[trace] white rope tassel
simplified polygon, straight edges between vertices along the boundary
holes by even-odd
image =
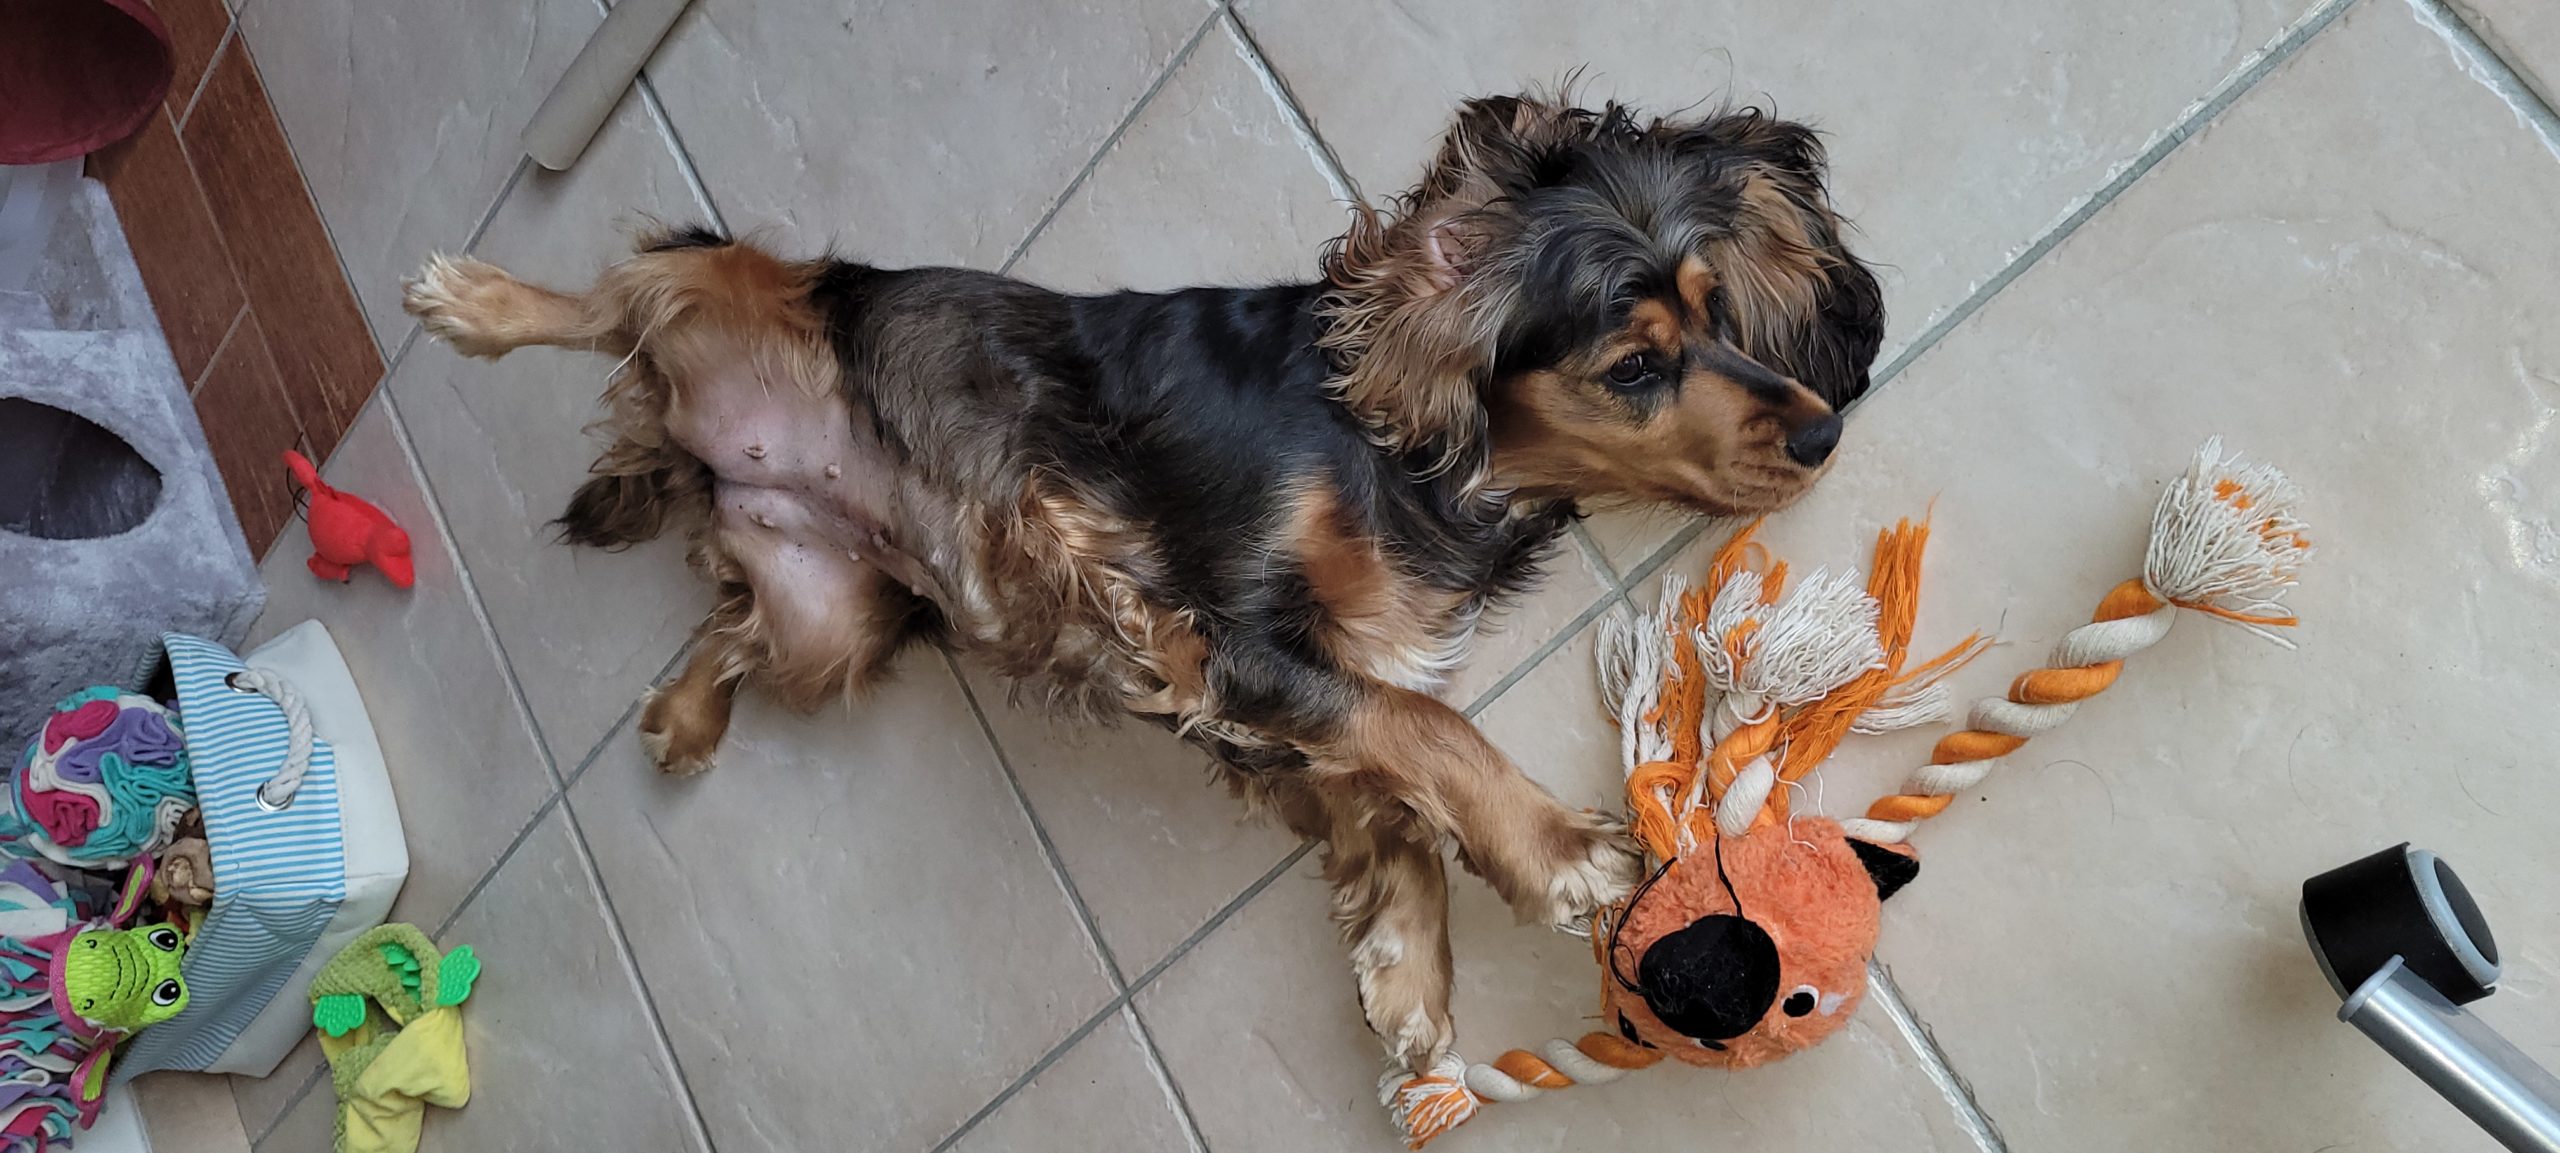
[[[1852,732],[1864,735],[1877,735],[1943,723],[1955,715],[1955,699],[1952,690],[1944,684],[1932,683],[1908,691],[1891,694],[1875,706],[1864,710],[1851,725]]]
[[[2295,584],[2301,566],[2314,552],[2303,523],[2294,515],[2301,493],[2286,476],[2272,466],[2252,465],[2236,454],[2226,457],[2218,437],[2202,446],[2186,474],[2170,483],[2156,506],[2143,571],[2145,586],[2159,599],[2193,607],[2207,607],[2242,616],[2290,619],[2281,597]],[[2289,648],[2292,643],[2263,624],[2234,622]]]
[[[1819,568],[1769,604],[1762,604],[1762,575],[1748,570],[1734,574],[1717,593],[1698,643],[1700,656],[1715,687],[1784,709],[1818,699],[1859,674],[1884,664],[1877,626],[1881,608],[1852,573],[1833,574]],[[1740,662],[1724,649],[1722,639],[1747,625],[1753,626],[1743,641]]]
[[[1657,707],[1670,661],[1669,646],[1675,643],[1672,624],[1685,583],[1675,576],[1666,578],[1661,598],[1652,612],[1640,615],[1613,613],[1601,622],[1596,655],[1604,705],[1620,728],[1622,770],[1629,773],[1640,764],[1669,757],[1672,746],[1670,735],[1645,718]]]
[[[1770,603],[1764,603],[1763,577],[1747,569],[1730,577],[1711,602],[1707,622],[1691,636],[1712,688],[1721,694],[1701,716],[1702,744],[1711,749],[1744,725],[1763,719],[1769,712],[1818,700],[1861,674],[1885,665],[1879,630],[1880,604],[1852,574],[1817,569]],[[1764,755],[1745,765],[1715,805],[1716,828],[1729,837],[1746,834],[1778,784],[1776,762]],[[1679,818],[1683,851],[1691,848],[1688,815],[1705,803],[1706,773],[1700,772],[1674,812]],[[1722,638],[1739,635],[1738,653],[1727,649]]]

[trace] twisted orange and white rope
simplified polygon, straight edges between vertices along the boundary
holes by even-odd
[[[1470,1064],[1454,1054],[1447,1054],[1428,1072],[1417,1076],[1395,1070],[1381,1080],[1382,1097],[1411,1149],[1417,1149],[1471,1119],[1484,1103],[1523,1101],[1547,1091],[1583,1084],[1604,1084],[1663,1060],[1663,1051],[1639,1046],[1613,1033],[1591,1032],[1577,1041],[1551,1040],[1535,1052],[1514,1048],[1488,1064]]]
[[[2156,507],[2142,577],[2115,586],[2101,602],[2090,624],[2071,630],[2057,645],[2047,666],[2018,676],[2005,697],[1977,702],[1966,729],[1940,739],[1928,764],[1914,773],[1899,793],[1876,800],[1864,819],[1843,822],[1849,836],[1880,843],[1904,842],[1920,821],[1944,811],[1955,796],[1978,785],[1999,759],[2068,720],[2080,704],[2115,683],[2125,659],[2163,640],[2181,610],[2205,613],[2286,644],[2274,631],[2297,623],[2280,601],[2314,550],[2303,524],[2293,515],[2300,494],[2279,470],[2224,455],[2218,439],[2204,445],[2186,474],[2172,482]]]

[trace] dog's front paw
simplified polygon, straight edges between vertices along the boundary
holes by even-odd
[[[517,285],[513,278],[496,266],[468,257],[455,258],[436,254],[403,287],[403,309],[420,320],[426,332],[467,356],[497,357],[514,346],[494,337],[509,292]]]
[[[1593,814],[1576,814],[1579,819],[1562,843],[1564,848],[1550,868],[1542,893],[1522,894],[1529,899],[1517,908],[1524,919],[1567,930],[1587,921],[1593,913],[1616,903],[1630,893],[1642,874],[1641,850],[1618,824]]]

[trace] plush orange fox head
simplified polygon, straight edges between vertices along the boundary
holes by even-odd
[[[1694,1065],[1735,1068],[1757,1066],[1811,1046],[1842,1027],[1860,1003],[1880,926],[1881,902],[1918,874],[1918,861],[1908,845],[1882,846],[1850,838],[1835,821],[1811,816],[1757,826],[1740,837],[1722,837],[1671,862],[1634,896],[1607,941],[1607,1009],[1622,1037]]]

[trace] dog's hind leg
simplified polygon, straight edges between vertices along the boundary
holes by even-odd
[[[585,349],[621,357],[632,350],[620,310],[595,298],[565,294],[526,283],[494,265],[468,257],[438,256],[431,258],[418,274],[403,284],[405,310],[420,320],[425,331],[467,356],[495,358],[522,346],[545,345]]]
[[[750,675],[782,702],[805,711],[835,697],[859,696],[890,676],[898,653],[931,630],[932,609],[903,585],[858,560],[817,556],[784,542],[738,538],[733,531],[709,561],[724,600],[696,629],[692,651],[681,674],[647,696],[638,726],[645,753],[661,771],[685,776],[709,768],[729,724],[733,698]]]
[[[1445,866],[1434,838],[1401,804],[1339,781],[1317,786],[1329,821],[1321,867],[1333,890],[1331,912],[1349,951],[1363,1016],[1391,1055],[1409,1069],[1429,1069],[1455,1040],[1449,1007],[1453,971],[1447,921],[1449,894]]]
[[[734,698],[743,679],[754,666],[754,647],[747,631],[752,596],[740,588],[731,595],[697,626],[685,667],[674,680],[652,689],[645,699],[637,731],[645,753],[660,770],[675,775],[689,775],[711,768],[719,743],[729,726]]]

